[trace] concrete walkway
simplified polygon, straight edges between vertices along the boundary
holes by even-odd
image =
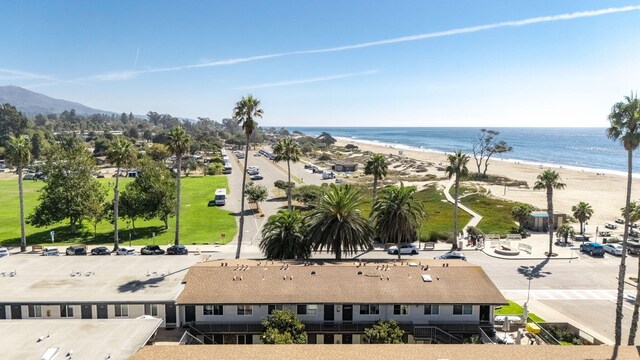
[[[482,219],[482,216],[465,206],[458,202],[458,208],[468,213],[472,216],[471,220],[463,227],[459,229],[465,229],[470,226],[476,227]],[[451,177],[445,186],[444,193],[446,200],[455,205],[455,199],[450,194],[450,188],[454,185],[455,181],[455,177]]]

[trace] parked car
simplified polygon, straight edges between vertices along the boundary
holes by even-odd
[[[584,235],[575,235],[574,237],[574,241],[578,241],[582,242],[589,241],[589,237]]]
[[[53,247],[43,248],[42,255],[45,256],[59,256],[59,252],[58,248]]]
[[[29,174],[27,174],[23,176],[23,180],[35,180],[36,178],[35,174],[27,173]]]
[[[116,251],[116,255],[136,255],[135,249],[130,247],[121,247],[117,250]]]
[[[639,236],[640,238],[640,232],[636,230],[630,230],[629,233],[630,236],[638,238]]]
[[[259,180],[263,180],[263,176],[259,175],[253,175],[249,178],[253,181]]]
[[[627,244],[627,253],[630,254],[636,255],[640,255],[640,242],[634,241],[628,241]]]
[[[91,251],[91,255],[110,255],[111,253],[109,249],[107,247],[103,246],[98,246],[100,247],[93,248]]]
[[[608,243],[603,246],[605,252],[609,253],[613,255],[622,255],[623,249],[622,245],[618,244],[612,244]]]
[[[592,256],[604,256],[605,251],[603,246],[601,245],[603,244],[596,243],[586,242],[588,243],[581,244],[580,247],[580,251],[583,252],[587,253]]]
[[[188,252],[187,248],[183,245],[173,245],[168,248],[166,252],[168,256],[169,255],[186,255],[189,253]]]
[[[419,248],[412,244],[411,244],[405,243],[407,244],[400,244],[400,253],[403,254],[412,254],[414,255],[419,253]],[[398,246],[392,246],[388,248],[387,252],[390,254],[398,254]]]
[[[259,170],[255,169],[248,169],[247,172],[248,175],[257,175],[259,174]]]
[[[157,245],[146,245],[148,246],[144,246],[141,250],[141,255],[162,255],[166,252]]]
[[[613,223],[606,223],[605,226],[605,228],[610,229],[617,229],[617,225]]]
[[[0,258],[5,257],[10,255],[10,254],[7,248],[5,247],[0,247]]]
[[[70,245],[66,250],[66,255],[71,255],[69,256],[76,255],[87,255],[86,248],[85,246],[81,245]]]
[[[434,257],[434,259],[440,259],[453,260],[457,259],[464,260],[466,261],[466,257],[463,252],[457,251],[451,251],[437,257]]]

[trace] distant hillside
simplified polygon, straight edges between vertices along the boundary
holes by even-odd
[[[53,98],[16,86],[0,86],[0,103],[9,103],[15,106],[18,110],[23,112],[26,116],[32,116],[41,113],[45,114],[54,113],[60,113],[67,110],[75,109],[76,113],[85,115],[99,113],[108,114],[112,114],[112,112],[91,108],[82,104]]]

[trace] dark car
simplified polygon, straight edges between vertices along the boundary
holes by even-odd
[[[574,238],[575,241],[586,242],[584,241],[589,241],[589,237],[584,235],[575,235]]]
[[[259,175],[253,175],[249,178],[253,181],[259,180],[263,180],[263,176]]]
[[[167,255],[186,255],[189,253],[188,252],[187,248],[183,245],[172,245],[174,246],[170,246],[167,250]]]
[[[581,244],[580,247],[580,251],[583,252],[587,253],[592,256],[604,256],[605,252],[603,247],[602,244],[596,243],[586,242],[588,243]]]
[[[147,245],[141,249],[141,255],[162,255],[166,252],[157,245]]]
[[[86,247],[82,245],[70,245],[66,250],[66,255],[87,255]]]
[[[627,246],[627,253],[630,254],[636,255],[640,255],[640,243],[636,241],[628,241]]]
[[[93,248],[91,251],[91,255],[110,255],[111,253],[109,249],[107,247],[103,246],[98,246],[100,247]]]
[[[455,260],[457,259],[466,261],[466,257],[463,252],[457,251],[450,251],[440,256],[433,258],[436,259]]]

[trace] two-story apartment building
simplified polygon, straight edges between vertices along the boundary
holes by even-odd
[[[481,268],[463,261],[418,260],[409,262],[380,261],[367,263],[351,262],[309,262],[285,263],[266,261],[206,262],[192,266],[184,279],[184,289],[178,298],[180,322],[190,326],[190,332],[206,343],[225,344],[258,344],[262,327],[260,322],[275,309],[291,309],[306,326],[309,343],[337,344],[342,343],[360,343],[365,329],[378,320],[396,320],[406,332],[406,342],[461,342],[463,336],[479,333],[479,326],[492,324],[494,307],[508,302]]]

